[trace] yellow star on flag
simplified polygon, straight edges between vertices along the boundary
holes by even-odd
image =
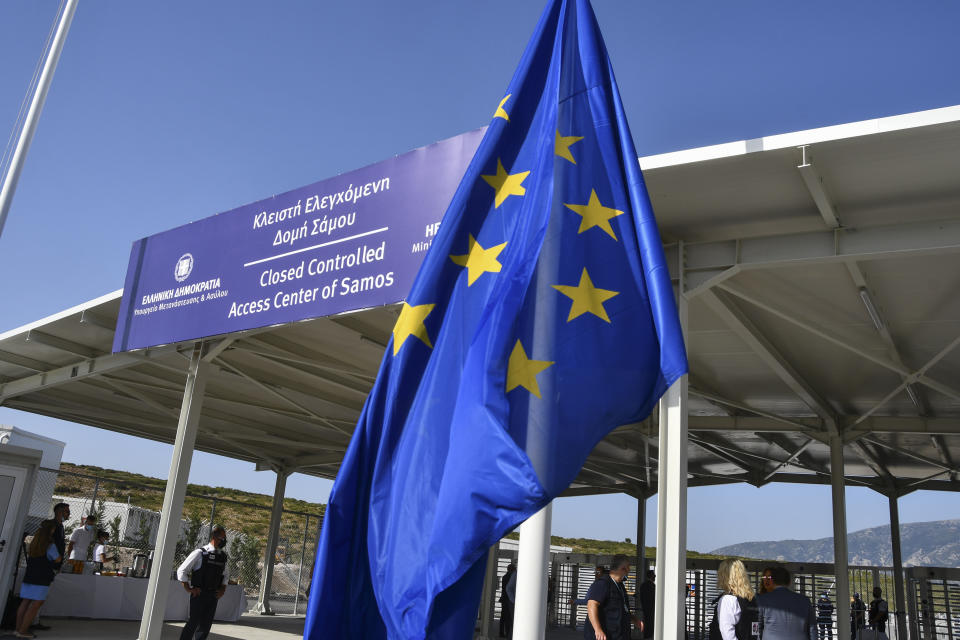
[[[508,114],[503,107],[507,101],[508,101],[512,94],[507,94],[500,102],[495,113],[494,118],[502,118],[509,122],[509,118]]]
[[[514,174],[508,174],[502,165],[500,159],[497,160],[497,173],[495,176],[491,175],[482,175],[481,177],[492,187],[496,190],[495,203],[495,208],[497,208],[511,195],[521,196],[525,194],[525,188],[521,185],[531,171],[527,171]]]
[[[542,361],[529,359],[522,345],[518,339],[509,357],[506,389],[507,393],[520,385],[539,398],[542,397],[539,388],[536,375],[554,364],[554,361]]]
[[[455,263],[468,269],[468,286],[472,285],[484,272],[496,273],[501,271],[502,266],[497,259],[499,254],[506,245],[506,242],[486,249],[477,242],[471,233],[469,237],[468,254],[462,255],[449,255],[450,259]]]
[[[553,285],[554,288],[573,301],[567,322],[569,322],[583,314],[589,312],[609,323],[610,320],[603,306],[604,302],[619,294],[619,292],[597,288],[593,285],[586,268],[584,268],[579,283],[576,287],[564,285]]]
[[[416,305],[412,306],[404,302],[398,319],[393,331],[394,342],[393,353],[395,357],[406,340],[411,335],[417,337],[430,348],[432,347],[424,322],[426,318],[436,305],[432,304]]]
[[[610,224],[609,220],[624,213],[623,211],[612,208],[602,206],[596,193],[595,190],[591,190],[591,194],[587,205],[564,204],[564,206],[582,216],[582,220],[578,230],[578,234],[593,227],[599,227],[615,240],[618,240]]]
[[[570,150],[571,145],[583,139],[583,137],[573,136],[561,136],[559,130],[556,130],[555,141],[555,155],[565,159],[576,165],[576,162]]]

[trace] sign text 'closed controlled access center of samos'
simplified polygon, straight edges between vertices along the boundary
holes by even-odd
[[[139,240],[132,247],[113,348],[117,352],[201,338],[399,302],[406,296],[441,218],[482,137],[482,128],[369,166]]]

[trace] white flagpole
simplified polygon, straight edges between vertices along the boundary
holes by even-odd
[[[547,584],[551,534],[552,502],[525,521],[519,528],[520,536],[516,580],[516,603],[514,615],[513,638],[520,639],[540,640],[546,636]]]
[[[77,6],[77,0],[67,0],[41,73],[22,129],[0,192],[0,235],[1,235],[28,149],[32,140],[65,40]]]

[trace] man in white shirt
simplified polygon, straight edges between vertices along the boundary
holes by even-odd
[[[214,618],[218,600],[224,595],[228,581],[227,555],[223,550],[227,543],[225,530],[220,526],[214,526],[211,532],[210,543],[191,552],[177,570],[177,577],[183,584],[184,589],[190,593],[190,611],[188,620],[180,636],[180,640],[195,640],[203,640],[208,637]]]
[[[88,560],[90,547],[95,538],[95,534],[96,516],[92,514],[86,517],[84,526],[79,527],[72,532],[66,550],[69,560],[84,561]]]

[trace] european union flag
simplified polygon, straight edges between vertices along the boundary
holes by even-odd
[[[588,0],[554,0],[549,4],[444,219],[403,308],[328,503],[305,629],[305,638],[471,638],[488,548],[559,494],[572,482],[595,444],[616,426],[644,419],[669,385],[686,373],[687,365],[671,284],[653,214],[606,51]]]

